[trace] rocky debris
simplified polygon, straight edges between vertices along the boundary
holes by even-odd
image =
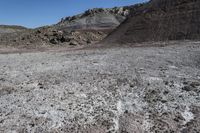
[[[183,83],[184,87],[183,85],[182,90],[186,91],[190,92],[188,91],[193,91],[199,93],[200,91],[200,82],[198,81],[186,82],[186,81]]]
[[[199,10],[200,6],[200,0],[151,0],[151,1],[143,4],[131,11],[130,16],[125,22],[121,25],[111,34],[106,38],[104,42],[111,43],[118,43],[122,44],[127,43],[141,42],[150,41],[158,41],[175,40],[192,39],[190,40],[196,39],[200,39],[200,31],[199,33],[200,27],[199,25],[200,21],[200,14]]]
[[[97,132],[102,133],[109,132],[113,133],[120,132],[130,133],[139,132],[151,132],[164,133],[170,132],[193,133],[200,131],[200,93],[195,90],[200,90],[200,70],[199,66],[196,62],[199,58],[200,47],[198,42],[178,41],[173,45],[162,47],[113,47],[109,49],[92,49],[63,52],[48,52],[0,54],[0,132],[55,132],[64,133],[68,132],[72,133],[79,132]],[[184,86],[191,86],[189,90],[183,90]]]
[[[15,92],[16,90],[11,86],[0,86],[0,96],[7,95],[8,95]]]
[[[89,45],[98,42],[98,41],[103,39],[108,33],[108,31],[87,30],[83,30],[75,31],[76,30],[69,31],[63,30],[59,30],[53,27],[44,27],[36,29],[27,31],[26,31],[22,33],[21,32],[13,34],[6,34],[1,36],[1,45],[4,45],[17,47],[21,47],[23,46],[28,48],[33,47],[48,46],[48,45],[52,46],[57,45],[64,45],[66,46],[71,45],[72,46]]]

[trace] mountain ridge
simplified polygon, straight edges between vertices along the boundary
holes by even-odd
[[[10,33],[22,31],[29,29],[27,28],[22,26],[14,25],[0,25],[0,34]]]
[[[86,10],[85,12],[74,16],[63,18],[62,18],[60,22],[55,25],[56,26],[61,28],[74,29],[104,29],[109,28],[107,29],[116,28],[122,22],[124,21],[129,14],[129,13],[131,6],[127,6],[123,7],[105,8],[95,8]]]

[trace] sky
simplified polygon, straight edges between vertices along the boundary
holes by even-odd
[[[147,0],[0,0],[0,26],[1,24],[8,25],[21,25],[30,28],[40,27],[41,26],[54,24],[58,22],[64,17],[75,15],[85,11],[85,10],[93,8],[106,8],[110,7],[121,6],[132,5],[138,3],[144,2]]]

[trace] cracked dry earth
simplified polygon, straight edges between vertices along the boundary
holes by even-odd
[[[75,132],[86,133],[104,133],[108,132],[129,133],[145,133],[149,132],[174,133],[198,133],[200,130],[200,42],[177,42],[176,45],[163,47],[140,47],[136,48],[130,47],[89,50],[80,50],[68,52],[46,52],[14,54],[0,54],[0,133],[27,133],[31,132],[36,133],[59,133],[66,132],[71,133]]]

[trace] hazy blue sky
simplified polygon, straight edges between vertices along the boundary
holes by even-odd
[[[111,7],[118,6],[131,5],[136,3],[140,3],[145,1],[147,0],[1,0],[0,3],[0,24],[18,25],[22,25],[28,27],[35,27],[57,23],[62,17],[71,16],[75,14],[77,14],[86,10],[90,8],[101,7]]]

